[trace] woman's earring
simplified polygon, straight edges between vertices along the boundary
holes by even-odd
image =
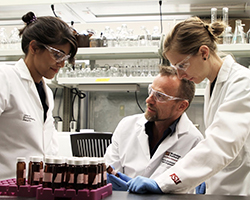
[[[203,59],[204,60],[206,60],[205,56]]]

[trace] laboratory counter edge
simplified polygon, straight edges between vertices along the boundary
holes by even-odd
[[[136,194],[120,191],[113,191],[111,195],[103,199],[106,200],[250,200],[250,196],[241,196],[221,195],[212,195],[192,194]],[[24,200],[36,200],[36,198],[29,198],[13,196],[0,196],[0,199],[4,199],[7,200],[11,199]]]

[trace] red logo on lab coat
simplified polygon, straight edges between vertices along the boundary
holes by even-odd
[[[174,173],[170,175],[171,179],[175,182],[176,185],[180,183],[181,183],[181,181],[178,176]]]

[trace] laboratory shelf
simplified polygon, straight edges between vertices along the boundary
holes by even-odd
[[[148,84],[152,83],[155,77],[77,77],[73,78],[59,78],[57,79],[57,83],[58,85],[67,87],[72,88],[76,87],[77,88],[84,91],[139,91],[140,88],[147,88]],[[204,94],[205,89],[201,88],[196,88],[195,96],[203,96]]]
[[[76,59],[90,60],[113,59],[123,59],[146,58],[161,58],[161,49],[156,46],[140,46],[136,47],[135,46],[131,47],[106,47],[84,48],[78,48],[78,53],[77,51]],[[250,50],[250,44],[218,44],[218,50],[227,53],[231,53],[235,56],[243,57],[245,56],[249,56]],[[13,61],[19,58],[25,56],[20,47],[15,49],[5,48],[0,48],[0,61],[5,60],[11,60]]]
[[[24,53],[22,52],[21,47],[19,48],[12,49],[8,48],[0,48],[0,61],[16,61],[22,57],[24,57]]]
[[[236,57],[249,57],[250,53],[250,44],[218,44],[218,51],[224,52],[227,53],[231,53]]]
[[[78,53],[77,51],[76,59],[91,60],[116,59],[124,59],[145,58],[161,58],[161,56],[160,49],[156,46],[141,46],[136,47],[132,46],[134,47],[105,47],[85,48],[78,48]]]
[[[57,79],[57,83],[62,86],[73,88],[75,87],[85,91],[139,91],[140,86],[141,87],[145,87],[146,88],[149,84],[153,82],[154,77],[77,77],[73,78],[59,78]]]
[[[58,84],[63,85],[69,85],[88,84],[125,84],[129,83],[130,84],[134,83],[143,84],[145,83],[146,84],[152,83],[154,77],[76,77],[72,78],[58,78],[57,80]]]

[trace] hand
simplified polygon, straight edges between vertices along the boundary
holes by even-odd
[[[196,192],[196,194],[205,194],[206,192],[206,186],[205,182],[201,183],[200,185],[195,188]]]
[[[137,177],[131,180],[127,183],[128,187],[128,191],[131,192],[137,193],[141,193],[141,194],[149,192],[152,193],[163,193],[157,184],[153,179],[145,178],[147,177],[138,176]]]
[[[129,180],[133,179],[124,174],[118,171],[117,173],[122,180],[126,182],[131,181]]]
[[[119,178],[112,174],[108,174],[107,172],[107,183],[111,183],[112,185],[112,189],[116,191],[127,191],[127,182]]]

